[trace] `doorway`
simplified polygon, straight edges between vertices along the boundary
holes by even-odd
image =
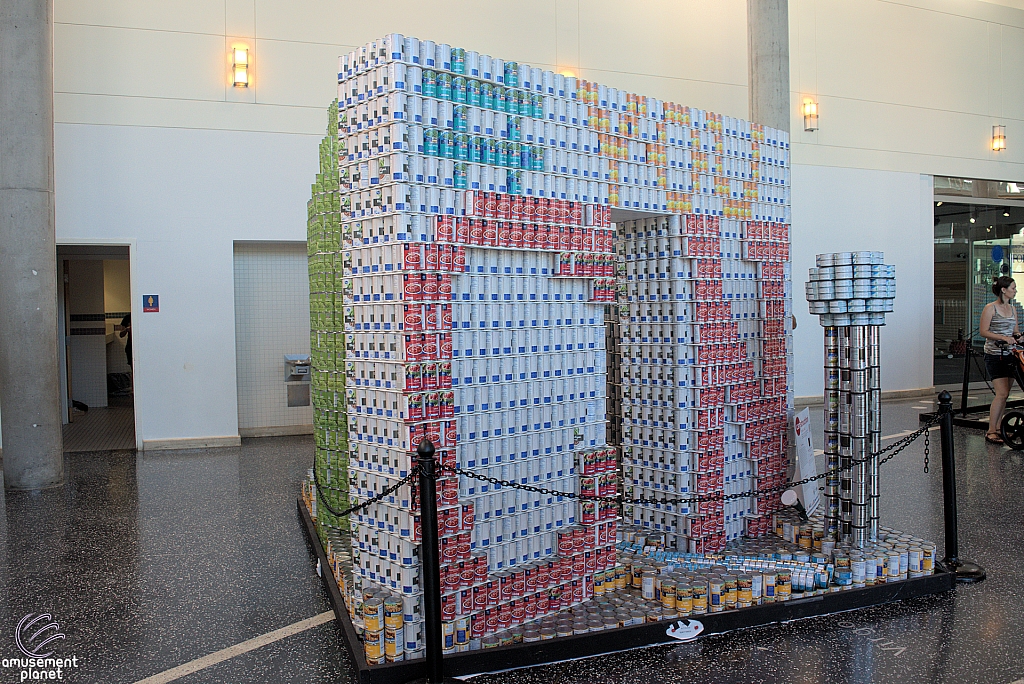
[[[131,344],[131,288],[129,247],[123,246],[89,245],[59,245],[57,249],[58,297],[58,323],[60,344],[61,398],[65,452],[132,450],[136,449],[133,371],[133,350]]]
[[[966,362],[971,386],[985,387],[986,377],[980,355],[984,342],[978,332],[981,310],[993,298],[991,287],[994,277],[1008,274],[1020,283],[1024,282],[1024,201],[1015,201],[1006,197],[952,197],[948,195],[937,196],[934,207],[934,307],[934,385],[939,386],[959,385],[963,381]],[[965,358],[968,345],[974,353],[970,362]],[[1019,299],[1014,305],[1023,321]]]

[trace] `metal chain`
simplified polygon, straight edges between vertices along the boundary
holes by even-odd
[[[928,429],[924,434],[924,459],[923,472],[927,475],[929,472],[929,465],[930,443],[930,435]],[[931,424],[927,427],[930,428]],[[938,422],[937,420],[933,422]]]
[[[849,465],[836,467],[815,476],[762,489],[726,495],[722,493],[673,499],[625,499],[621,495],[609,496],[586,495],[506,481],[463,469],[457,466],[441,465],[438,469],[445,471],[502,486],[536,493],[590,501],[604,501],[620,504],[655,504],[668,505],[691,504],[703,502],[722,501],[759,496],[779,492],[834,475],[875,459],[887,453],[889,454],[878,461],[878,466],[887,462],[924,434],[926,449],[926,459],[929,441],[928,430],[939,422],[939,418],[935,418],[925,426],[875,453],[863,459],[853,459]]]
[[[315,462],[313,470],[315,487],[320,497],[320,505],[324,506],[328,512],[337,517],[344,517],[352,513],[363,509],[374,503],[376,503],[395,492],[404,485],[414,480],[419,474],[419,466],[414,466],[408,475],[395,484],[383,490],[371,498],[361,503],[359,503],[341,512],[336,511],[327,501],[320,483]]]

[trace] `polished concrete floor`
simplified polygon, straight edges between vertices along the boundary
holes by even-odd
[[[36,494],[7,493],[0,522],[0,659],[16,656],[12,630],[25,613],[51,612],[66,635],[54,655],[78,656],[80,665],[66,680],[86,682],[220,682],[348,682],[350,672],[335,623],[331,621],[173,680],[160,673],[324,612],[329,607],[296,513],[295,498],[312,453],[311,437],[246,439],[240,448],[135,455],[131,450],[66,454],[68,482],[63,488]],[[990,579],[941,596],[723,635],[709,635],[692,644],[657,647],[473,679],[481,684],[703,682],[1015,682],[1024,676],[1024,455],[984,443],[980,431],[956,430],[961,556],[984,564]],[[883,468],[883,522],[942,544],[942,488],[937,433],[933,433],[930,474],[922,473],[923,442],[919,440]],[[884,435],[896,434],[918,427],[917,415],[930,405],[917,399],[884,404]],[[18,681],[14,673],[0,670],[0,682]],[[820,445],[820,409],[812,409]]]

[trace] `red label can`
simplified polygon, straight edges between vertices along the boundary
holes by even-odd
[[[457,218],[455,226],[455,241],[459,243],[468,243],[470,238],[470,226],[473,219]]]
[[[523,236],[522,240],[524,249],[534,249],[536,246],[536,235],[537,225],[528,223],[523,225]]]
[[[514,570],[511,575],[512,579],[512,587],[513,597],[516,598],[523,596],[526,588],[525,575],[525,571],[521,570]]]
[[[511,216],[511,203],[509,194],[497,194],[497,217],[501,219],[509,219]]]
[[[509,233],[509,241],[508,246],[515,248],[521,248],[524,246],[523,241],[523,224],[519,223],[512,223]]]

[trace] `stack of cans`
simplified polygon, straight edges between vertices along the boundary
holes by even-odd
[[[340,137],[343,154],[342,178],[352,181],[351,209],[369,214],[396,204],[410,204],[425,213],[457,213],[459,189],[482,190],[646,211],[707,214],[772,223],[789,223],[789,142],[787,133],[738,119],[672,103],[430,41],[392,34],[341,57],[339,97],[348,128]],[[754,250],[769,248],[760,238],[752,237]]]
[[[825,341],[825,442],[824,449],[827,470],[839,470],[825,480],[825,527],[830,538],[860,547],[879,538],[879,484],[877,459],[871,458],[881,447],[879,327],[885,323],[885,312],[892,311],[895,294],[895,267],[884,264],[882,252],[819,254],[805,289],[811,312],[819,314]]]
[[[672,548],[696,553],[717,550],[742,535],[759,536],[769,530],[771,513],[780,507],[778,494],[686,505],[658,502],[685,494],[739,493],[783,484],[786,476],[788,369],[792,366],[789,323],[788,226],[713,216],[689,215],[633,220],[617,224],[624,296],[620,304],[623,427],[623,459],[628,499],[644,499],[650,502],[625,507],[625,520],[667,534]]]
[[[376,665],[404,660],[406,645],[404,611],[404,602],[401,596],[372,588],[350,592],[351,598],[346,600],[349,612],[353,619],[353,625],[363,641],[364,654],[367,664]],[[417,623],[416,628],[422,627]]]
[[[557,492],[610,496],[621,491],[618,452],[608,435],[642,451],[625,460],[645,472],[636,494],[736,491],[780,482],[785,470],[785,422],[792,362],[787,324],[789,181],[787,136],[773,129],[425,40],[392,34],[341,57],[333,133],[321,151],[323,173],[310,206],[310,265],[318,458],[321,483],[337,489],[337,505],[370,499],[411,472],[420,440],[433,441],[439,463],[556,491],[543,495],[446,473],[438,480],[444,617],[454,650],[483,646],[512,627],[591,598],[597,577],[604,591],[617,565],[614,543],[620,511],[608,502],[574,500]],[[352,592],[384,591],[403,598],[404,657],[418,657],[423,646],[418,547],[421,523],[407,488],[342,520],[321,520],[351,535]],[[630,510],[642,524],[673,529],[682,544],[715,549],[740,533],[762,534],[777,496],[687,509]],[[658,313],[617,311],[624,395],[608,405],[606,308],[624,295],[659,308]],[[658,219],[620,222],[617,256],[612,208],[646,212]],[[659,422],[657,438],[636,432],[636,420]],[[609,411],[620,417],[607,432]]]
[[[820,316],[821,325],[825,327],[837,327],[869,325],[884,325],[884,314],[892,311],[895,295],[895,266],[883,264],[883,252],[865,252],[824,253],[816,256],[816,268],[809,269],[809,280],[805,285],[805,292],[811,313]]]
[[[774,536],[757,539],[744,539],[730,544],[720,552],[695,554],[665,549],[662,535],[648,533],[638,528],[624,527],[619,547],[621,559],[632,587],[645,601],[639,605],[659,620],[674,608],[679,617],[708,612],[716,612],[902,581],[931,574],[935,566],[935,544],[885,527],[879,527],[879,539],[856,549],[826,537],[821,514],[812,515],[809,520],[800,520],[794,512],[786,510],[774,516]],[[691,599],[680,604],[679,598]]]
[[[348,456],[348,424],[345,409],[345,353],[344,334],[341,323],[340,290],[342,273],[340,237],[342,216],[341,209],[342,193],[337,173],[338,145],[337,127],[338,103],[330,105],[327,135],[319,145],[319,169],[307,207],[310,295],[311,358],[312,362],[311,391],[315,440],[317,477],[321,485],[318,497],[310,490],[310,506],[316,510],[315,516],[326,528],[347,529],[348,521],[336,519],[325,506],[317,506],[319,496],[325,497],[328,505],[336,511],[348,508],[349,474],[347,470]]]
[[[604,303],[615,297],[613,241],[607,199],[592,182],[579,180],[579,153],[573,148],[574,166],[560,171],[549,158],[565,158],[567,127],[547,118],[552,135],[545,136],[544,114],[531,106],[546,99],[529,86],[530,69],[491,59],[474,80],[471,105],[465,77],[479,70],[479,59],[431,42],[390,36],[342,58],[339,86],[340,267],[341,322],[345,335],[345,407],[349,436],[350,495],[365,500],[405,476],[414,464],[416,446],[425,437],[435,444],[438,461],[500,479],[565,492],[612,496],[618,491],[615,452],[605,444],[606,385]],[[487,636],[593,596],[593,576],[615,566],[615,506],[525,491],[446,473],[438,481],[443,616],[451,650],[466,650]],[[422,646],[419,561],[420,520],[406,489],[352,516],[354,574],[361,590],[386,590],[403,596],[405,653],[415,658]],[[527,166],[520,165],[525,151],[536,153]],[[557,96],[546,94],[549,110]],[[533,170],[547,156],[549,166]]]

